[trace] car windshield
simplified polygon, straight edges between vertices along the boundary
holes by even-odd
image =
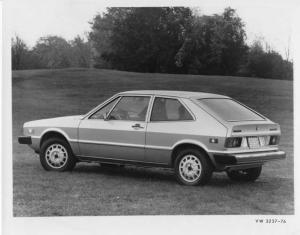
[[[208,108],[210,110],[226,121],[257,121],[264,120],[264,118],[237,102],[231,99],[221,98],[210,98],[208,99],[199,99],[198,102],[202,104]]]

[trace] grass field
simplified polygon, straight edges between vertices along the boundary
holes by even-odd
[[[106,70],[84,69],[66,69],[64,70],[43,70],[13,71],[12,85],[13,111],[13,210],[14,216],[64,216],[87,215],[117,215],[196,214],[200,215],[213,214],[294,214],[293,145],[293,83],[289,81],[234,77],[212,76],[156,74],[144,74]],[[17,144],[17,136],[22,134],[22,126],[25,121],[58,116],[83,114],[117,92],[134,89],[167,89],[210,92],[228,95],[248,105],[281,125],[282,130],[281,145],[283,150],[287,152],[287,160],[266,164],[260,178],[254,183],[241,183],[231,182],[224,173],[215,173],[210,183],[203,187],[189,187],[178,185],[173,176],[171,171],[157,168],[142,168],[130,167],[110,169],[102,168],[96,164],[78,164],[73,172],[67,172],[61,173],[44,171],[40,165],[39,160],[29,147]]]

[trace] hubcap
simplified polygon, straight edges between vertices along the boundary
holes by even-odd
[[[180,160],[179,167],[179,172],[181,177],[188,182],[194,182],[198,180],[201,174],[202,168],[200,160],[195,156],[193,155],[186,155]]]
[[[238,171],[240,173],[238,174],[247,175],[248,173],[248,171],[246,170],[242,170]]]
[[[46,151],[46,160],[48,164],[49,165],[53,168],[62,168],[66,163],[68,158],[68,154],[66,148],[60,144],[53,144],[49,146]]]

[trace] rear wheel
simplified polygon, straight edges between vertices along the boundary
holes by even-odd
[[[238,170],[227,171],[227,174],[230,179],[234,181],[247,181],[247,182],[251,181],[255,181],[260,175],[262,170],[262,166],[259,167],[251,168],[248,169]]]
[[[206,155],[197,149],[190,148],[180,151],[177,155],[175,162],[174,170],[175,170],[176,177],[179,183],[186,185],[192,186],[199,185],[203,185],[207,183],[210,179],[212,175],[213,170],[211,165]]]
[[[76,159],[73,155],[72,151],[68,143],[64,140],[60,138],[51,138],[42,143],[40,156],[40,160],[41,164],[45,170],[62,171],[66,171],[71,170],[75,167],[76,163]]]

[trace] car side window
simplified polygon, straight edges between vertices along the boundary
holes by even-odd
[[[91,115],[89,119],[104,119],[104,115],[108,113],[116,103],[118,100],[118,98],[115,99],[107,104],[95,113],[92,115]]]
[[[154,101],[151,116],[151,121],[178,121],[189,120],[193,120],[193,118],[186,108],[178,101],[180,100],[169,98],[164,98],[156,97]]]
[[[120,120],[139,121],[145,121],[146,116],[149,103],[150,99],[150,97],[146,96],[125,96],[121,98],[121,99],[111,112],[109,116],[109,120]]]

